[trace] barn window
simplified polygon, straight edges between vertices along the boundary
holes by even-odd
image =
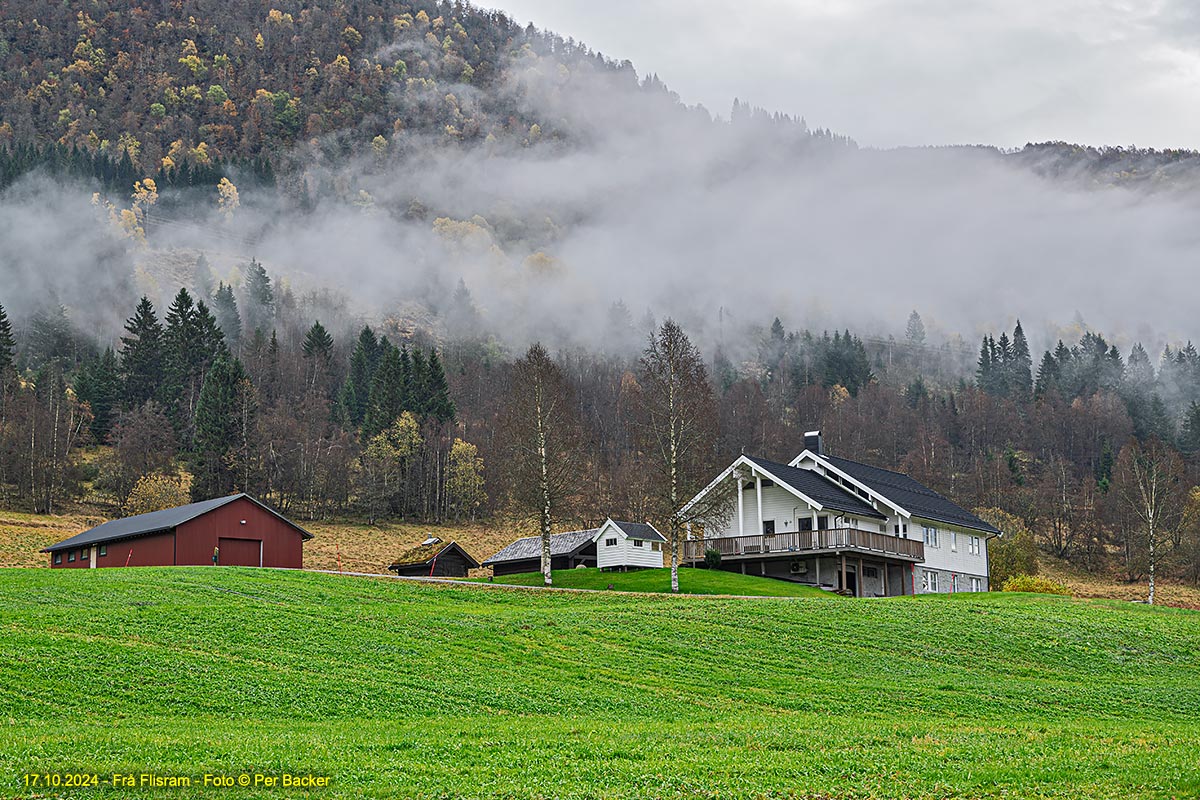
[[[876,567],[864,567],[863,572],[864,578],[878,578],[878,572]]]
[[[54,564],[62,564],[62,553],[57,551],[54,555]]]
[[[633,544],[635,547],[639,547],[639,548],[644,546],[644,541],[642,540],[633,540]]]
[[[68,563],[76,561],[76,551],[73,550],[68,552]]]
[[[605,547],[611,547],[616,546],[618,540],[614,537],[610,538],[606,538],[605,543]]]
[[[101,558],[107,555],[107,549],[106,545],[100,545],[98,554]]]

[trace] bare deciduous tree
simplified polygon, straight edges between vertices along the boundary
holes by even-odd
[[[537,519],[541,536],[541,568],[546,586],[552,585],[550,538],[554,519],[568,514],[576,501],[583,474],[583,439],[574,392],[565,375],[540,344],[534,344],[513,367],[501,430],[502,448],[507,458],[507,495],[518,513]]]
[[[651,474],[650,488],[654,522],[660,524],[667,534],[670,551],[672,592],[679,592],[678,569],[682,542],[693,523],[712,523],[728,512],[729,500],[727,493],[716,487],[698,502],[688,502],[716,473],[717,408],[704,362],[698,349],[674,320],[667,320],[651,337],[640,363],[636,423],[647,467]]]
[[[1155,584],[1159,539],[1160,535],[1178,521],[1182,513],[1184,494],[1181,490],[1183,465],[1179,455],[1155,437],[1142,444],[1134,439],[1121,450],[1114,473],[1114,489],[1138,522],[1137,535],[1133,545],[1144,549],[1148,576],[1148,603],[1153,605],[1155,598]]]

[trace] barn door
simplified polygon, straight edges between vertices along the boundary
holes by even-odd
[[[220,537],[218,544],[220,550],[219,557],[219,564],[225,566],[250,566],[257,567],[262,566],[262,541],[257,539],[241,539]]]

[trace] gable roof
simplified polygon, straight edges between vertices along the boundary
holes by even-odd
[[[454,541],[448,542],[437,541],[429,544],[420,544],[404,552],[389,565],[387,569],[395,569],[410,566],[419,566],[430,565],[435,559],[440,557],[449,550],[457,550],[467,561],[472,569],[480,567],[479,563]]]
[[[628,538],[648,541],[667,542],[666,538],[652,525],[648,523],[637,523],[614,520],[610,518],[598,529],[594,531],[593,540],[598,540],[602,532],[609,523],[618,528]]]
[[[483,562],[483,566],[505,562],[541,558],[541,535],[520,538]],[[554,534],[550,536],[551,557],[573,555],[591,542],[598,529],[583,530]]]
[[[822,455],[821,457],[838,469],[850,475],[876,492],[901,505],[914,516],[980,531],[991,534],[1000,535],[1000,531],[975,515],[905,474],[829,455]]]
[[[299,531],[305,540],[313,538],[311,534],[265,505],[246,494],[241,493],[233,495],[202,501],[181,506],[110,521],[43,549],[41,552],[52,552],[168,531],[182,524],[242,498],[249,500]]]
[[[751,456],[744,457],[797,492],[819,503],[823,508],[871,518],[886,519],[885,515],[876,510],[871,504],[815,471],[786,465]]]

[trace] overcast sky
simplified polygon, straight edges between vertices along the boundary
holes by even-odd
[[[688,103],[699,103],[726,117],[734,96],[774,110],[805,116],[811,125],[831,128],[870,146],[970,143],[1018,146],[1028,141],[1064,140],[1083,143],[1200,148],[1200,11],[1188,0],[747,0],[734,4],[704,0],[482,0],[502,8],[517,20],[570,36],[612,57],[631,60],[641,74],[655,72]]]

